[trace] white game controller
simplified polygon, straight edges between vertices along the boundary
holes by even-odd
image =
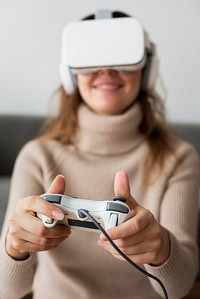
[[[80,211],[82,209],[86,210],[105,230],[110,229],[121,224],[132,217],[133,217],[133,213],[125,202],[125,198],[119,196],[115,196],[112,200],[97,201],[77,198],[59,194],[47,194],[42,197],[49,202],[59,207],[64,213],[64,219],[58,222],[73,228],[79,228],[88,230],[93,231],[98,231],[98,229],[94,223],[84,214]],[[46,227],[51,227],[55,226],[58,221],[38,213],[37,217],[41,219]]]

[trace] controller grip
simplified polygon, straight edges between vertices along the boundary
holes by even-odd
[[[109,230],[110,229],[116,227],[118,224],[118,215],[116,213],[112,213],[110,216]]]
[[[49,228],[53,227],[57,224],[57,220],[51,218],[46,216],[39,213],[37,213],[37,217],[41,219],[42,220],[44,225]]]

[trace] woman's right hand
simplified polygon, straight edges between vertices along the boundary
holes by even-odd
[[[39,196],[30,196],[25,198],[18,200],[14,213],[10,216],[9,223],[10,223],[9,228],[7,235],[6,242],[6,249],[8,254],[15,259],[19,260],[26,259],[29,255],[29,253],[42,251],[49,250],[55,248],[70,235],[71,231],[70,228],[62,225],[57,225],[51,228],[45,227],[43,223],[40,219],[36,217],[36,213],[42,214],[57,220],[63,219],[63,212],[56,206],[46,201]],[[63,194],[65,189],[65,180],[63,176],[59,175],[54,179],[47,193],[58,194]]]

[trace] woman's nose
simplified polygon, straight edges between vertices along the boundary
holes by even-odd
[[[107,74],[110,75],[115,75],[119,72],[117,70],[110,68],[103,68],[99,70],[98,73],[98,74],[103,75]]]

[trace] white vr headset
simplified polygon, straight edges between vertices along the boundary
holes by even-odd
[[[155,45],[149,41],[147,33],[143,29],[140,23],[137,19],[130,17],[112,18],[112,13],[109,11],[98,11],[95,17],[95,20],[86,20],[69,23],[64,29],[62,37],[61,60],[59,67],[61,82],[67,94],[71,94],[75,91],[77,84],[76,79],[76,75],[80,73],[84,74],[98,71],[99,69],[106,68],[124,72],[137,71],[144,68],[142,87],[144,91],[153,90],[157,78],[158,68],[158,62],[155,51]]]

